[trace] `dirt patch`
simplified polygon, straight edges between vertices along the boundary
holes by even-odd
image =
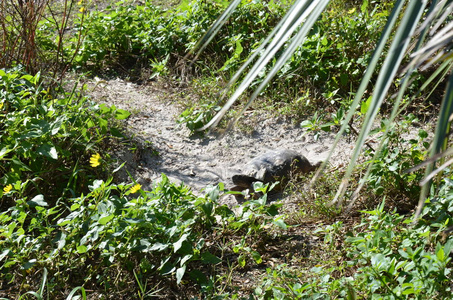
[[[127,162],[127,169],[144,188],[150,188],[153,181],[158,180],[163,172],[173,181],[186,183],[196,194],[207,186],[223,182],[227,187],[232,186],[231,176],[240,172],[245,163],[254,157],[269,150],[280,149],[292,149],[306,156],[310,162],[315,163],[326,158],[335,136],[333,133],[322,133],[317,140],[304,129],[292,124],[283,117],[276,117],[264,112],[251,112],[240,120],[243,125],[254,129],[247,133],[242,132],[237,128],[221,136],[214,134],[202,137],[193,137],[185,126],[177,126],[176,120],[183,110],[169,95],[175,91],[158,84],[139,85],[118,79],[103,82],[95,87],[94,81],[88,84],[91,88],[89,94],[97,101],[130,111],[132,115],[125,121],[127,130],[135,135],[135,140],[139,141],[145,150],[139,151],[134,154],[122,153],[120,157]],[[347,163],[353,144],[343,140],[332,157],[331,167],[335,168]]]

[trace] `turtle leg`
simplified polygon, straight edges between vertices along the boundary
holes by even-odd
[[[233,195],[238,202],[238,203],[242,203],[244,202],[251,197],[255,198],[256,197],[254,193],[253,192],[253,185],[248,186],[240,185],[236,185],[228,189],[233,192],[237,192],[238,193],[233,193]]]

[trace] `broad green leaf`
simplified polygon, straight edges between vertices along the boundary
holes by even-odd
[[[169,258],[165,260],[162,264],[160,268],[159,268],[162,275],[168,275],[174,273],[176,269],[173,264],[169,262],[170,256]]]
[[[110,215],[102,217],[98,220],[98,223],[102,225],[105,225],[114,218],[115,215],[113,214]]]
[[[192,254],[187,254],[189,255],[186,255],[181,259],[180,264],[181,266],[186,264],[186,262],[190,260],[193,256]]]
[[[115,118],[119,120],[122,120],[128,118],[131,114],[131,113],[123,109],[117,109],[115,112]]]
[[[220,194],[220,190],[219,187],[210,185],[211,186],[206,187],[204,191],[205,191],[205,193],[209,198],[210,199],[214,201],[218,200]],[[209,213],[205,212],[209,215],[211,214]]]
[[[402,294],[405,295],[412,295],[416,293],[416,292],[413,287],[413,283],[403,283],[402,287],[403,289],[403,290]]]
[[[189,233],[184,233],[186,234],[183,234],[179,240],[173,244],[175,254],[181,247],[183,242],[187,240],[187,238],[189,235]]]
[[[201,262],[207,264],[217,264],[221,262],[222,262],[222,260],[216,256],[212,254],[209,252],[203,252],[201,256]]]
[[[51,130],[51,135],[56,135],[59,131],[64,121],[66,121],[66,116],[62,115],[64,116],[60,116],[53,122],[52,122],[50,126]]]
[[[12,159],[11,161],[15,169],[19,170],[28,171],[33,171],[30,168],[21,161],[18,159]]]
[[[107,119],[101,118],[100,117],[96,119],[100,128],[101,128],[102,132],[102,133],[106,133],[108,128],[108,121]]]
[[[204,273],[196,269],[189,272],[189,276],[196,282],[202,286],[204,286],[208,284],[208,279],[207,279],[205,274]]]
[[[74,211],[81,207],[82,206],[78,203],[75,203],[71,205],[70,210],[73,211]]]
[[[287,225],[281,217],[278,218],[273,220],[273,223],[279,227],[285,230],[287,229]]]
[[[93,184],[88,186],[90,190],[90,191],[94,191],[101,187],[102,186],[104,182],[103,180],[98,180],[98,179],[93,181]]]
[[[85,245],[81,245],[77,247],[77,252],[80,254],[86,253],[88,249],[87,248]]]
[[[252,251],[251,253],[252,257],[257,264],[261,264],[262,262],[262,258],[260,254],[256,251]]]
[[[371,258],[371,264],[379,271],[384,270],[382,269],[387,269],[388,264],[387,261],[386,257],[382,254],[379,253],[374,255]]]
[[[15,149],[10,149],[7,147],[5,147],[1,149],[0,152],[0,159],[3,159],[4,156],[10,152],[11,152]]]
[[[440,248],[436,253],[436,255],[439,261],[443,262],[445,259],[445,253],[443,249],[444,248]]]
[[[232,56],[227,60],[219,71],[224,71],[228,70],[231,66],[232,62],[233,62],[237,61],[243,51],[243,48],[241,44],[239,39],[236,42],[236,47],[234,52]],[[237,37],[239,38],[241,37]]]
[[[111,112],[115,110],[116,109],[115,105],[109,106],[103,103],[102,102],[99,106],[100,111],[102,114],[106,114]]]
[[[67,234],[62,231],[60,231],[57,235],[55,240],[57,244],[57,248],[59,249],[63,249],[63,248],[66,244],[66,240]]]
[[[30,207],[43,206],[48,206],[48,203],[44,200],[44,196],[41,194],[36,196],[31,200],[26,202]]]
[[[168,248],[169,246],[168,244],[164,244],[159,242],[157,242],[148,250],[152,251],[156,251],[154,250],[161,251],[162,251]]]
[[[367,100],[361,103],[361,112],[362,114],[366,114],[370,106],[370,104],[372,99],[370,96]]]
[[[49,158],[56,160],[58,159],[58,154],[55,147],[53,145],[49,144],[44,144],[37,148],[37,153],[38,153]]]
[[[11,253],[11,250],[9,249],[7,249],[3,251],[0,255],[0,262]]]
[[[185,274],[186,266],[187,265],[183,265],[183,266],[179,268],[176,270],[176,274],[177,284],[180,284],[181,281],[184,274]]]

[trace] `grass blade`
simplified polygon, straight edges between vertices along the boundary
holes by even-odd
[[[72,300],[77,292],[80,290],[80,292],[82,295],[82,299],[85,300],[87,299],[86,295],[86,291],[85,291],[84,287],[80,286],[75,288],[71,291],[71,292],[66,299],[68,300]]]

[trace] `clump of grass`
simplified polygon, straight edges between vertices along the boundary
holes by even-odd
[[[288,200],[292,205],[290,211],[288,211],[288,221],[291,224],[295,224],[308,223],[313,221],[322,219],[327,220],[332,220],[341,213],[341,209],[330,204],[337,190],[338,185],[341,180],[341,170],[330,170],[316,180],[316,187],[310,185],[310,180],[314,174],[308,175],[300,175],[295,178],[292,178],[287,185],[286,189],[288,196]]]

